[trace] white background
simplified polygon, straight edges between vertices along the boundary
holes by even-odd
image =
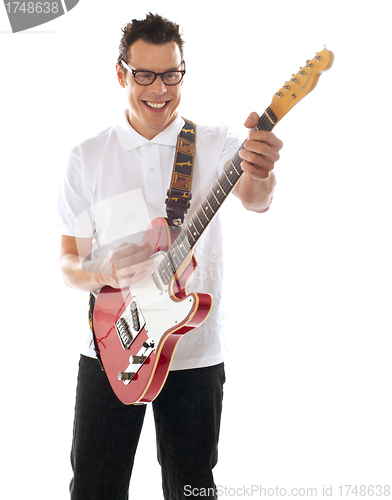
[[[274,131],[285,143],[276,171],[278,184],[272,209],[264,215],[246,213],[234,199],[224,209],[228,253],[230,332],[219,463],[215,470],[216,484],[227,487],[227,497],[243,486],[260,485],[267,488],[318,488],[333,486],[333,498],[339,498],[338,485],[392,484],[391,429],[391,199],[392,179],[390,153],[391,72],[389,1],[243,1],[239,2],[181,1],[81,0],[75,8],[57,20],[20,34],[12,34],[4,8],[0,8],[1,233],[2,323],[1,373],[2,401],[2,498],[67,499],[71,471],[69,462],[78,356],[86,320],[86,294],[65,288],[58,270],[59,239],[56,210],[57,192],[70,147],[110,125],[125,101],[114,72],[122,26],[152,10],[179,23],[184,33],[187,68],[181,113],[198,123],[229,124],[236,133],[246,137],[242,124],[250,111],[264,111],[276,90],[325,45],[336,54],[334,66],[322,76],[316,89],[284,118]],[[161,498],[160,473],[156,459],[153,424],[149,410],[139,447],[131,486],[132,498]]]

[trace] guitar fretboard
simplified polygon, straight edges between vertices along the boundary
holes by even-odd
[[[241,166],[242,159],[239,156],[239,151],[244,148],[245,140],[241,146],[228,163],[207,195],[204,200],[196,210],[190,221],[185,225],[171,247],[170,247],[158,268],[158,273],[163,283],[167,285],[179,269],[199,239],[240,179],[243,173]],[[278,121],[271,108],[267,108],[261,117],[257,126],[252,130],[262,130],[271,131]]]

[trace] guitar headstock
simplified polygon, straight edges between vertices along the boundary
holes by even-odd
[[[316,53],[316,55],[313,59],[306,61],[306,65],[300,69],[298,73],[292,76],[274,96],[271,103],[270,108],[274,113],[278,121],[301,100],[314,89],[322,73],[331,68],[334,60],[334,54],[325,48],[320,52]]]

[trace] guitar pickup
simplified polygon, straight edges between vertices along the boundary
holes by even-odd
[[[115,327],[121,343],[124,350],[129,348],[136,337],[145,325],[145,321],[138,303],[135,296],[115,324]]]

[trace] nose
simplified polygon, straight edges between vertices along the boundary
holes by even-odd
[[[167,92],[167,90],[166,86],[163,81],[161,76],[160,74],[150,86],[151,91],[159,95],[161,95]]]

